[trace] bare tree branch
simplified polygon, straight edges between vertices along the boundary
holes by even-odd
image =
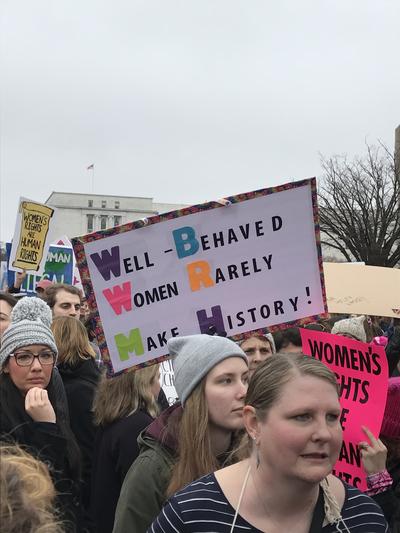
[[[319,182],[318,190],[320,210],[321,243],[333,249],[340,251],[347,260],[363,261],[368,265],[392,267],[400,267],[400,182],[394,158],[386,146],[380,143],[378,147],[366,145],[366,154],[363,158],[358,157],[349,162],[345,156],[321,157],[321,163],[324,173]]]

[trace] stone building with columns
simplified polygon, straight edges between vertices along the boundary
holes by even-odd
[[[45,204],[57,208],[57,216],[55,230],[56,235],[65,235],[70,238],[124,224],[132,221],[183,208],[185,204],[177,204],[155,203],[151,197],[134,197],[107,195],[59,192],[52,192]]]

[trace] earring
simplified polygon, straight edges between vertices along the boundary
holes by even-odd
[[[258,469],[260,465],[260,460],[259,449],[256,440],[256,436],[251,437],[253,438],[256,448],[256,469]]]

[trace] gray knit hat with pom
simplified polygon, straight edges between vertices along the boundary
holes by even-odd
[[[191,393],[201,380],[215,366],[224,360],[231,357],[241,357],[248,366],[247,356],[241,348],[234,342],[227,338],[202,334],[186,336],[172,338],[167,341],[169,352],[173,358],[172,362],[175,378],[175,387],[182,405],[183,405]]]
[[[58,350],[51,330],[52,314],[50,308],[42,299],[34,297],[24,297],[16,304],[11,313],[11,324],[6,330],[1,338],[0,361],[0,368],[5,363],[10,355],[17,349],[25,346],[41,344],[47,346],[57,354]]]

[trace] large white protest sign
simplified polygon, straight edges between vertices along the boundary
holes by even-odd
[[[225,206],[214,202],[150,218],[147,224],[139,221],[72,240],[84,288],[91,308],[99,311],[97,332],[103,357],[111,360],[113,373],[167,355],[166,340],[172,336],[211,332],[224,333],[231,337],[250,331],[284,323],[297,323],[302,319],[326,312],[318,231],[315,180],[311,179],[229,198],[230,205]]]
[[[160,383],[163,390],[166,396],[167,400],[170,405],[174,404],[178,397],[174,384],[174,374],[171,360],[165,360],[160,365]]]
[[[15,229],[10,255],[8,269],[14,271],[20,271],[24,270],[41,276],[44,270],[47,258],[47,252],[54,237],[52,233],[54,219],[56,212],[55,208],[24,198],[20,198]]]
[[[331,313],[365,314],[395,318],[400,316],[400,269],[380,267],[348,263],[327,263],[323,263],[325,279],[328,309]]]

